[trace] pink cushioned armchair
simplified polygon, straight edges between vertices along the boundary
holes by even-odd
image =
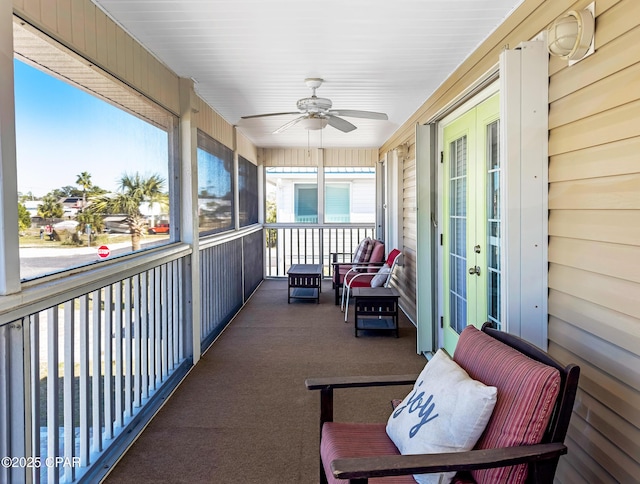
[[[429,454],[401,455],[387,434],[385,423],[342,423],[333,421],[333,392],[337,389],[398,385],[413,385],[416,375],[366,377],[312,378],[305,381],[308,390],[320,390],[320,477],[321,483],[367,483],[368,479],[381,484],[416,483],[412,475],[456,471],[453,483],[497,484],[551,483],[560,457],[568,452],[564,443],[576,394],[580,369],[575,364],[563,365],[535,346],[517,337],[497,330],[485,323],[481,331],[470,325],[462,332],[452,359],[473,379],[497,388],[497,401],[487,425],[473,449],[469,451]]]
[[[331,261],[333,268],[332,282],[335,293],[335,304],[339,305],[341,290],[344,285],[344,278],[347,272],[356,266],[359,271],[376,273],[383,263],[385,255],[385,244],[381,241],[372,239],[368,237],[362,240],[354,253],[351,261],[349,262],[339,260],[340,256],[350,255],[351,254],[331,253]]]

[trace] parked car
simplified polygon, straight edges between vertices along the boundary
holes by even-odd
[[[169,232],[169,224],[167,223],[162,223],[148,229],[149,234],[168,234]]]

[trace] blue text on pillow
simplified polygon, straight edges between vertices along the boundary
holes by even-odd
[[[411,414],[419,410],[418,416],[422,418],[417,424],[410,429],[409,435],[410,439],[414,437],[423,425],[436,418],[440,414],[431,415],[431,414],[435,408],[435,403],[432,403],[433,395],[430,395],[423,404],[424,391],[417,393],[418,389],[415,389],[408,399],[407,404],[397,408],[393,414],[393,418],[398,417],[408,406],[408,412]],[[423,381],[419,381],[418,388],[422,385]]]

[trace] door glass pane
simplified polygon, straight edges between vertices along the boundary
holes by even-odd
[[[449,250],[450,268],[449,287],[450,325],[457,333],[461,332],[467,324],[467,318],[466,261],[467,217],[466,197],[467,187],[467,137],[463,136],[450,144],[450,182],[449,219],[450,235]]]
[[[494,322],[500,330],[501,316],[501,303],[500,299],[501,277],[500,253],[501,237],[501,230],[500,219],[501,215],[500,198],[500,178],[499,137],[499,121],[495,121],[487,126],[486,134],[487,140],[487,211],[487,267],[488,271],[487,284],[487,302],[488,320]]]

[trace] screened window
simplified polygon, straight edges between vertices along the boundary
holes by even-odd
[[[325,222],[330,223],[350,223],[350,184],[331,184],[327,183],[325,187],[326,200],[325,201]]]
[[[324,171],[325,185],[325,223],[375,223],[376,207],[375,202],[376,190],[375,167],[325,167]]]
[[[16,123],[17,173],[20,219],[20,247],[27,249],[20,251],[20,277],[24,280],[98,262],[98,248],[105,245],[109,250],[108,258],[167,243],[174,237],[170,228],[170,146],[176,123],[173,117],[140,96],[135,96],[137,105],[130,104],[131,94],[96,71],[85,72],[80,62],[60,51],[54,54],[65,60],[55,63],[61,72],[56,77],[16,58],[14,62]],[[92,85],[91,91],[105,90],[104,96],[115,101],[110,103],[61,78],[72,80],[77,72],[81,73],[82,81]],[[15,43],[16,54],[20,54],[22,39]],[[154,232],[154,228],[161,226],[163,231]],[[127,106],[127,111],[115,106]]]
[[[317,189],[317,185],[296,184],[295,189],[295,222],[302,223],[318,223],[317,206],[318,202]]]
[[[267,167],[265,172],[266,192],[265,222],[270,223],[318,223],[318,215],[317,169],[308,167]]]
[[[240,156],[238,159],[238,173],[239,195],[239,225],[242,227],[258,223],[258,209],[259,205],[258,194],[258,173],[257,166]]]
[[[211,234],[233,229],[234,224],[233,152],[221,143],[213,139],[202,132],[198,131],[197,163],[198,167],[198,216],[200,233]]]

